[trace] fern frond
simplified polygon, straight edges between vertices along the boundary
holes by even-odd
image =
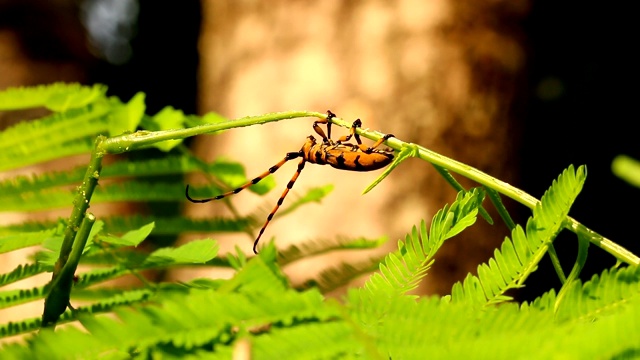
[[[184,188],[181,182],[170,183],[135,181],[126,181],[124,182],[97,187],[92,198],[92,203],[128,201],[184,201]],[[72,203],[75,192],[71,189],[57,188],[38,191],[14,194],[4,194],[0,207],[0,211],[37,211],[51,209],[68,207]],[[194,189],[193,193],[199,194],[205,191],[201,189]]]
[[[218,244],[211,240],[201,240],[190,242],[176,248],[162,248],[148,255],[140,254],[136,257],[129,256],[124,258],[121,265],[105,269],[95,269],[79,275],[75,286],[79,289],[121,276],[133,270],[140,270],[163,267],[206,263],[217,255]],[[45,294],[45,287],[35,287],[31,289],[19,289],[0,292],[0,309],[41,299]],[[55,253],[44,252],[39,257],[39,264],[46,263],[50,267],[57,258]]]
[[[117,177],[152,176],[182,174],[198,170],[198,162],[191,157],[185,156],[169,156],[161,158],[135,161],[125,160],[115,162],[108,165],[104,166],[100,175],[101,179]],[[83,179],[86,170],[86,166],[82,166],[66,171],[61,171],[47,172],[30,176],[19,176],[15,178],[5,180],[0,182],[0,194],[34,191],[54,187],[66,185],[79,184]]]
[[[156,351],[170,351],[174,354],[186,354],[228,344],[240,334],[249,334],[257,339],[266,331],[301,326],[306,323],[329,322],[338,315],[336,308],[323,303],[323,298],[317,291],[297,292],[284,287],[277,277],[273,278],[264,275],[272,272],[260,257],[255,257],[232,279],[228,281],[230,285],[218,291],[187,289],[160,294],[152,304],[138,304],[114,309],[117,318],[82,314],[78,317],[90,335],[67,328],[54,332],[42,331],[29,340],[28,351],[20,355],[54,357],[59,354],[73,358],[92,358],[107,353],[127,354],[132,351],[141,355]],[[91,349],[81,346],[72,346],[77,341],[84,341],[85,337],[90,338]],[[3,356],[22,351],[22,347],[3,348]],[[249,283],[244,282],[252,279],[258,274],[258,281]],[[50,345],[55,338],[55,346]]]
[[[89,305],[79,307],[74,310],[67,310],[61,317],[59,323],[69,322],[77,320],[79,316],[82,316],[86,314],[97,314],[109,312],[118,306],[136,304],[142,303],[150,299],[156,292],[155,290],[147,289],[136,289],[132,290],[121,290],[107,297],[103,297]]]
[[[565,297],[559,305],[556,315],[560,321],[588,322],[619,311],[626,306],[629,301],[640,297],[640,267],[631,266],[622,268],[614,268],[604,271],[599,275],[594,275],[591,280],[583,284],[579,280],[574,282],[567,290]]]
[[[108,297],[102,296],[95,302],[90,305],[77,307],[74,311],[68,310],[61,315],[58,324],[62,324],[72,322],[77,320],[79,315],[84,314],[97,314],[109,312],[118,306],[139,303],[146,301],[152,296],[153,292],[151,290],[144,289],[127,291],[120,290],[115,294]],[[0,325],[0,337],[5,337],[29,333],[40,329],[41,323],[41,316],[35,318],[25,319],[18,322],[11,322],[6,324]]]
[[[280,293],[288,289],[288,280],[281,272],[278,268],[274,268],[275,262],[275,245],[270,241],[257,256],[248,261],[234,277],[217,289],[222,292],[242,292],[268,294],[273,294]],[[270,258],[271,251],[273,254],[273,260],[269,259],[265,262],[264,258]]]
[[[31,264],[24,264],[18,265],[15,269],[8,273],[0,274],[0,287],[40,274],[45,272],[45,268],[40,265],[36,263]]]
[[[375,271],[378,267],[377,265],[382,261],[383,255],[376,257],[371,257],[363,261],[353,262],[342,262],[336,265],[333,265],[328,268],[321,271],[318,275],[304,283],[303,288],[308,288],[313,287],[318,288],[321,292],[325,294],[347,284],[359,276]]]
[[[433,256],[445,240],[454,236],[475,222],[478,208],[482,201],[484,193],[481,189],[473,189],[472,191],[459,193],[454,203],[450,206],[446,206],[435,214],[428,235],[425,221],[421,221],[420,230],[414,226],[411,234],[407,234],[405,241],[398,241],[398,251],[387,255],[384,262],[380,263],[380,273],[374,273],[365,285],[365,291],[371,294],[391,296],[404,294],[418,286],[420,280],[425,276],[433,261]]]
[[[0,171],[8,170],[61,158],[74,155],[89,153],[92,151],[94,144],[94,139],[90,138],[71,141],[64,143],[52,145],[42,151],[36,152],[27,151],[24,147],[20,146],[20,154],[15,154],[15,152],[0,154]]]
[[[181,246],[174,248],[162,248],[157,250],[150,254],[140,266],[142,268],[155,268],[161,266],[173,265],[205,263],[213,258],[218,254],[219,246],[216,241],[209,239],[198,240],[191,241]]]
[[[82,288],[121,276],[131,271],[163,268],[168,267],[185,265],[204,264],[210,262],[216,257],[219,247],[216,241],[208,239],[201,239],[188,242],[178,247],[167,247],[161,248],[149,254],[128,250],[122,250],[118,252],[116,257],[117,266],[106,268],[93,269],[79,275],[76,287]],[[83,263],[94,264],[113,264],[114,260],[113,254],[109,252],[99,251],[95,251],[84,258]],[[121,239],[112,243],[118,246],[123,246],[126,240]],[[114,248],[108,251],[113,251]]]
[[[155,222],[151,222],[133,230],[129,231],[120,237],[116,237],[111,235],[104,235],[100,236],[99,241],[119,246],[137,246],[148,237],[153,230],[155,226]]]
[[[269,333],[258,336],[253,343],[253,353],[257,357],[268,359],[325,359],[348,358],[358,358],[364,351],[364,347],[360,344],[351,327],[345,322],[334,321],[325,323],[311,323],[289,328],[275,329]]]
[[[45,294],[44,287],[35,287],[28,289],[20,289],[8,290],[0,292],[0,309],[7,308],[26,303],[43,298]]]
[[[121,216],[115,215],[106,217],[101,220],[104,224],[105,231],[114,234],[119,234],[127,232],[134,228],[139,228],[152,222],[156,222],[155,233],[161,235],[166,235],[175,234],[187,231],[201,232],[224,231],[239,231],[246,228],[251,219],[243,218],[237,220],[221,218],[205,219],[191,219],[180,216],[172,217],[162,217],[133,214],[134,215]],[[15,235],[24,232],[35,232],[48,230],[60,224],[66,226],[65,220],[56,221],[28,221],[23,223],[8,225],[0,228],[0,235]]]
[[[544,310],[546,311],[554,308],[554,305],[556,301],[556,293],[554,289],[550,289],[550,290],[534,300],[534,301],[529,303],[525,302],[521,304],[522,311],[526,311],[532,308],[539,310]]]
[[[154,234],[159,235],[174,235],[186,232],[238,232],[247,229],[252,223],[251,218],[240,218],[236,219],[226,218],[215,218],[193,219],[181,216],[171,217],[167,217],[145,216],[137,214],[128,216],[113,216],[104,218],[105,226],[106,231],[113,233],[121,233],[133,228],[138,228],[150,222],[155,222]]]
[[[54,111],[66,111],[64,110],[85,106],[105,96],[107,90],[106,86],[99,84],[91,86],[85,86],[75,83],[56,83],[48,85],[42,85],[31,87],[10,88],[0,92],[0,110],[4,111],[40,107],[45,107]]]
[[[369,306],[365,307],[358,306],[350,307],[350,315],[362,325],[361,329],[370,337],[376,340],[376,346],[384,358],[403,359],[420,359],[425,357],[440,359],[492,358],[518,358],[538,354],[538,349],[553,339],[554,322],[551,313],[534,310],[523,312],[514,304],[507,304],[498,308],[488,308],[478,311],[464,304],[445,302],[437,297],[423,297],[417,301],[404,295],[391,302],[384,298],[370,298]],[[370,313],[378,313],[384,309],[384,316],[370,322]]]
[[[293,201],[289,203],[290,204],[277,215],[281,217],[291,213],[301,206],[313,202],[320,203],[322,199],[328,195],[334,189],[334,185],[330,184],[319,187],[315,187],[307,189],[305,194],[301,196],[293,195]]]
[[[362,237],[358,238],[351,238],[338,236],[337,238],[307,241],[297,244],[291,244],[286,248],[278,251],[278,262],[280,266],[283,266],[301,259],[328,253],[336,250],[367,249],[372,249],[380,247],[388,241],[388,237],[384,236],[376,239],[370,239]]]
[[[78,280],[76,284],[75,283],[75,288],[79,289],[83,289],[87,287],[117,278],[126,274],[130,273],[131,270],[124,267],[118,266],[114,266],[107,268],[99,268],[86,271],[78,274]]]
[[[12,127],[0,132],[0,160],[4,162],[10,160],[21,166],[33,164],[32,159],[49,159],[61,157],[57,152],[52,154],[38,154],[42,152],[49,153],[56,149],[61,149],[80,140],[92,139],[96,134],[106,132],[108,125],[107,114],[111,107],[105,103],[95,103],[82,108],[74,109],[59,113],[55,113],[42,119],[19,123]],[[10,168],[3,164],[0,170]],[[23,157],[26,159],[15,159],[15,157]]]
[[[0,338],[8,337],[17,335],[24,334],[35,331],[39,329],[41,324],[41,318],[37,317],[13,322],[9,322],[5,324],[0,324]],[[4,358],[10,359],[12,357],[5,357],[4,353],[4,349],[2,345],[0,345],[0,355]],[[31,357],[18,357],[15,359],[28,359]]]
[[[109,116],[108,132],[111,137],[135,131],[142,119],[146,108],[144,101],[145,97],[144,93],[139,92],[135,94],[129,102],[125,104],[121,104],[119,100],[112,98],[111,103],[115,106]]]
[[[16,193],[40,190],[52,187],[74,184],[81,182],[86,171],[86,166],[82,166],[66,171],[60,171],[48,172],[31,176],[18,176],[0,181],[0,194]]]
[[[118,161],[104,166],[101,174],[101,178],[132,176],[152,176],[169,175],[184,174],[200,170],[200,165],[199,161],[191,156],[169,155],[164,157],[139,160],[128,160]]]
[[[249,180],[246,176],[245,168],[242,164],[228,159],[224,157],[220,157],[210,164],[205,164],[202,170],[206,170],[206,173],[214,176],[229,189],[234,189],[248,182]],[[256,184],[249,186],[248,190],[260,195],[264,195],[275,187],[276,183],[272,176],[268,176]],[[214,194],[216,195],[222,192],[218,189],[221,192]]]
[[[184,201],[184,187],[182,182],[169,183],[137,181],[127,181],[121,183],[98,187],[94,193],[93,200],[95,202],[130,201]],[[194,189],[194,194],[200,194],[201,189]]]
[[[640,333],[640,324],[637,320],[640,316],[640,298],[634,296],[619,302],[623,304],[615,304],[617,311],[613,314],[608,311],[598,317],[596,322],[586,318],[561,325],[563,330],[560,334],[562,341],[557,341],[546,347],[546,357],[554,356],[580,358],[625,359],[635,359],[640,355],[638,337]]]
[[[56,228],[34,232],[29,232],[17,233],[0,237],[0,254],[24,248],[42,244],[46,240],[53,236],[56,232]]]
[[[166,106],[153,116],[143,116],[141,124],[143,128],[153,131],[167,130],[172,129],[184,129],[185,116],[183,112],[170,106]],[[151,146],[165,152],[168,152],[176,146],[182,143],[183,139],[177,139],[175,140],[166,140],[152,144]]]
[[[478,305],[493,304],[510,300],[512,298],[504,294],[507,290],[520,287],[529,274],[535,270],[539,261],[546,252],[548,247],[562,227],[571,205],[581,190],[587,173],[584,167],[579,167],[577,171],[571,166],[556,179],[544,195],[541,202],[535,207],[533,217],[528,220],[526,233],[519,225],[512,232],[512,239],[506,238],[499,250],[494,250],[494,257],[486,264],[481,264],[478,268],[478,276],[468,275],[463,282],[454,284],[451,295],[454,302],[462,301]]]
[[[55,221],[45,220],[33,220],[20,223],[11,224],[3,226],[0,226],[0,236],[14,235],[20,233],[26,233],[43,231],[48,230],[56,226],[57,223]]]

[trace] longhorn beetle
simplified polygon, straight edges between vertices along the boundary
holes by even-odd
[[[317,143],[313,135],[308,136],[301,149],[296,152],[290,152],[279,162],[260,175],[249,182],[233,190],[211,198],[203,199],[194,199],[189,196],[189,185],[186,186],[186,198],[193,203],[203,203],[224,198],[236,194],[250,186],[259,182],[270,174],[274,173],[287,162],[297,158],[301,158],[296,171],[283,192],[274,208],[268,216],[266,221],[254,242],[253,252],[257,254],[257,245],[263,233],[276,212],[282,204],[289,191],[293,186],[307,162],[322,165],[328,164],[336,169],[362,172],[376,170],[387,166],[394,158],[393,152],[388,150],[376,150],[382,143],[395,135],[389,134],[385,135],[371,146],[364,145],[355,130],[362,125],[360,119],[355,120],[351,126],[349,135],[343,136],[334,142],[331,138],[331,120],[336,116],[331,111],[327,111],[327,118],[318,120],[313,123],[313,130],[322,137],[322,143]],[[319,124],[326,124],[327,134],[320,128]],[[358,144],[347,143],[353,136]]]

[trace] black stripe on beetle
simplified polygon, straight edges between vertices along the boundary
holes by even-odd
[[[185,195],[188,200],[195,203],[202,203],[221,199],[238,193],[248,187],[259,182],[270,174],[274,173],[288,161],[301,157],[296,171],[288,183],[274,208],[269,214],[257,237],[254,242],[253,250],[257,255],[257,245],[266,228],[283,202],[289,191],[294,185],[307,162],[323,165],[328,164],[337,169],[362,172],[376,170],[386,166],[394,159],[393,151],[374,150],[393,135],[389,134],[386,135],[364,151],[357,144],[349,143],[333,142],[330,137],[331,121],[335,116],[332,112],[328,110],[326,119],[320,119],[314,123],[314,129],[322,138],[322,143],[318,144],[313,136],[309,136],[298,152],[290,152],[278,163],[272,166],[265,172],[244,185],[229,192],[207,199],[192,199],[189,194],[189,185],[186,186]],[[352,124],[350,135],[342,138],[350,139],[353,134],[358,144],[361,144],[360,138],[354,130],[362,125],[359,118]],[[317,124],[326,123],[328,136],[324,134]]]

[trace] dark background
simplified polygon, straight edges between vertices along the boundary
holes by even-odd
[[[611,172],[611,160],[620,153],[640,158],[635,122],[638,117],[636,107],[639,55],[634,50],[639,27],[630,5],[622,2],[604,4],[593,1],[582,2],[577,5],[571,2],[533,1],[532,10],[524,25],[529,42],[528,91],[526,116],[523,120],[523,138],[521,160],[522,189],[539,198],[557,175],[570,164],[587,165],[588,175],[584,188],[569,214],[593,230],[625,247],[636,254],[640,252],[635,226],[638,216],[637,205],[640,198],[640,191],[617,178]],[[586,265],[581,277],[585,279],[613,265],[616,259],[592,244]],[[534,285],[557,277],[546,256],[538,271],[534,273],[521,293],[522,298],[532,299],[543,290]],[[573,234],[564,231],[554,243],[569,273],[577,252],[577,242]],[[543,88],[550,80],[560,85],[556,96],[543,96]]]

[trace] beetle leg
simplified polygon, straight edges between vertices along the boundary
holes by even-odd
[[[330,120],[336,116],[328,109],[326,119],[320,119],[316,120],[313,124],[313,128],[317,134],[321,136],[324,144],[328,144],[332,143],[331,138],[331,126],[332,124]],[[327,135],[322,129],[318,124],[326,124],[327,128]]]
[[[286,157],[263,173],[252,180],[241,186],[233,190],[211,198],[201,199],[194,199],[190,197],[189,192],[189,185],[186,186],[185,195],[188,200],[194,203],[205,203],[214,200],[218,200],[226,197],[232,195],[236,194],[252,185],[257,183],[266,177],[270,174],[274,173],[283,165],[288,161],[298,158],[303,156],[302,151],[296,152],[290,152],[286,154]]]
[[[257,254],[257,246],[260,239],[266,228],[279,208],[282,204],[289,191],[292,188],[304,167],[306,160],[303,158],[299,163],[296,171],[286,187],[274,208],[268,216],[266,221],[254,242],[253,249],[254,253]]]
[[[368,154],[372,152],[385,141],[392,137],[396,137],[392,134],[386,134],[381,138],[376,141],[372,146],[368,147],[366,145],[359,143],[358,147],[359,145],[360,150]]]
[[[362,144],[361,140],[359,136],[356,132],[356,128],[361,127],[362,123],[360,119],[356,119],[351,126],[349,135],[343,136],[335,143],[339,144],[350,140],[352,138],[350,137],[355,137],[356,140],[358,144]]]

